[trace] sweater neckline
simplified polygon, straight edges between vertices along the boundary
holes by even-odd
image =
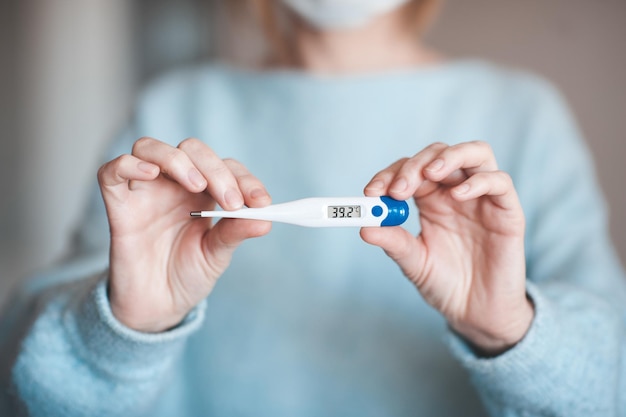
[[[482,65],[481,61],[476,59],[451,59],[436,65],[431,65],[420,67],[410,67],[381,71],[364,72],[353,74],[342,74],[336,75],[311,73],[303,70],[291,69],[254,69],[248,68],[223,61],[219,61],[214,64],[226,73],[241,80],[256,81],[290,82],[300,84],[310,84],[319,86],[328,85],[361,85],[371,83],[375,84],[389,80],[395,81],[405,79],[414,81],[418,80],[433,81],[442,78],[447,78],[453,74],[471,67]]]

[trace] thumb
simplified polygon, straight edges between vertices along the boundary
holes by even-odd
[[[407,278],[412,282],[417,285],[418,278],[423,271],[424,260],[426,252],[421,235],[416,239],[412,234],[400,226],[394,227],[384,227],[376,228],[372,227],[362,228],[360,232],[361,238],[366,242],[373,245],[381,247],[388,256],[397,263]]]
[[[212,266],[219,276],[227,268],[232,258],[233,253],[242,242],[248,239],[266,235],[271,229],[271,222],[265,221],[241,219],[228,219],[224,218],[217,222],[215,226],[206,232],[202,242],[203,248],[207,263]]]

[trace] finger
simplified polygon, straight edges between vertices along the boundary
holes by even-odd
[[[516,209],[520,208],[520,203],[511,178],[508,174],[502,171],[495,171],[491,172],[482,172],[474,174],[461,184],[455,187],[451,190],[451,194],[456,201],[466,201],[478,198],[484,196],[489,196],[495,204],[504,209]]]
[[[410,158],[401,159],[384,170],[375,175],[366,188],[367,195],[378,195],[387,194],[397,199],[402,200],[406,199],[414,195],[415,191],[424,183],[425,179],[423,172],[424,167],[430,163],[447,145],[440,143],[434,143]],[[375,192],[383,194],[371,194]]]
[[[261,207],[266,206],[271,203],[271,197],[260,180],[250,173],[244,165],[233,159],[225,159],[224,162],[226,165],[234,175],[236,179],[245,202],[246,206],[251,207]]]
[[[121,199],[125,199],[130,191],[129,188],[129,182],[134,180],[145,181],[153,180],[159,175],[160,171],[158,166],[140,159],[132,155],[124,154],[100,167],[98,174],[98,180],[103,194],[110,194],[115,195]]]
[[[459,182],[462,177],[458,172],[465,172],[466,177],[478,172],[489,171],[494,171],[498,169],[494,154],[489,144],[479,141],[475,141],[454,145],[442,150],[432,162],[425,167],[424,172],[425,177],[432,181],[446,183],[452,185]]]
[[[213,196],[221,207],[228,210],[233,210],[242,207],[244,203],[244,199],[238,183],[234,174],[225,163],[213,150],[200,140],[193,138],[189,138],[179,144],[178,148],[184,152],[198,169],[206,180],[208,192]]]
[[[447,186],[455,186],[460,184],[468,178],[468,175],[466,171],[462,169],[456,169],[446,177],[438,181],[434,181],[428,180],[435,184],[441,184]],[[428,175],[423,175],[427,178],[428,178]]]
[[[361,229],[360,234],[363,240],[370,244],[381,247],[390,258],[396,262],[403,272],[406,277],[417,285],[419,285],[419,277],[423,271],[423,255],[426,253],[421,239],[417,239],[407,231],[401,227],[391,227],[377,228],[369,227]]]
[[[166,174],[190,192],[197,193],[206,189],[207,185],[207,181],[192,162],[187,154],[181,150],[162,142],[152,138],[144,137],[135,142],[132,150],[132,154],[141,159],[152,163],[158,166],[162,172]]]
[[[434,143],[407,160],[399,169],[395,177],[389,187],[388,194],[397,199],[402,200],[406,199],[415,195],[418,189],[423,186],[427,178],[424,175],[424,167],[430,163],[442,151],[449,146],[441,143]]]
[[[265,221],[237,219],[222,219],[211,229],[210,233],[206,233],[203,242],[203,249],[207,260],[215,269],[219,275],[229,264],[232,258],[234,252],[241,243],[248,239],[262,236],[268,233],[271,229],[271,222]]]
[[[364,192],[366,196],[381,196],[386,194],[390,184],[395,177],[398,170],[404,164],[408,158],[402,158],[391,165],[375,174],[374,176],[366,186]]]

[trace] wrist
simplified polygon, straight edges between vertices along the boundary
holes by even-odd
[[[167,316],[162,318],[158,317],[147,317],[142,314],[129,314],[121,308],[116,306],[115,303],[111,302],[111,311],[114,317],[122,324],[130,329],[143,333],[161,333],[173,329],[183,322],[186,315]]]
[[[123,325],[132,330],[144,333],[160,333],[174,328],[180,324],[185,318],[188,312],[169,312],[161,311],[157,312],[147,306],[142,302],[140,297],[123,297],[116,294],[115,290],[111,288],[109,283],[107,290],[107,294],[112,315]],[[152,305],[161,303],[157,301],[148,303]]]
[[[451,328],[460,336],[465,339],[467,343],[471,345],[477,355],[487,357],[493,357],[501,354],[512,348],[522,340],[528,331],[534,318],[534,306],[531,300],[526,296],[524,300],[517,308],[511,310],[507,313],[506,318],[500,317],[497,318],[498,325],[491,325],[489,324],[480,326],[470,325],[460,322],[453,322],[449,321]]]

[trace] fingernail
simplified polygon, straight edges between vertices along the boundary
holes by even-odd
[[[256,188],[250,192],[250,196],[252,199],[256,199],[263,198],[267,196],[267,192],[266,191],[260,188]]]
[[[198,188],[202,188],[206,187],[206,181],[199,171],[195,168],[191,168],[188,172],[188,177],[192,184]]]
[[[227,190],[224,196],[225,201],[229,207],[235,209],[239,208],[243,205],[243,201],[242,197],[239,192],[233,189],[228,189],[230,190]]]
[[[405,191],[408,187],[408,183],[406,179],[402,178],[400,178],[394,182],[390,190],[394,192],[401,192]]]
[[[437,159],[427,166],[426,170],[431,172],[435,172],[441,169],[444,165],[444,161],[441,159]]]
[[[466,194],[470,189],[471,188],[469,184],[465,183],[464,183],[455,188],[454,187],[454,192],[459,195]]]
[[[150,174],[154,174],[155,172],[156,166],[150,163],[143,161],[142,161],[137,164],[138,169],[146,173]]]
[[[368,184],[366,188],[375,190],[382,189],[384,186],[384,182],[381,180],[375,180]]]

